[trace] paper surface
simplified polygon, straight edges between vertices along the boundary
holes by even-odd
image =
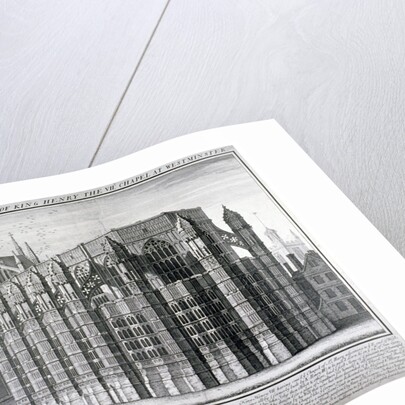
[[[135,244],[123,230],[128,225],[132,232],[139,232],[136,221],[145,221],[145,233],[151,232],[154,225],[147,220],[163,211],[176,213],[175,225],[180,237],[189,231],[183,221],[197,221],[199,213],[180,212],[200,205],[217,228],[211,230],[240,256],[256,254],[248,239],[253,236],[259,245],[264,241],[288,276],[297,271],[289,255],[293,250],[302,266],[307,259],[298,256],[314,250],[325,275],[331,270],[342,284],[332,281],[332,288],[321,290],[331,295],[340,287],[342,292],[342,303],[336,307],[336,298],[332,295],[330,305],[333,310],[347,311],[345,301],[359,306],[359,312],[371,314],[367,319],[360,319],[351,324],[350,332],[341,330],[343,317],[318,312],[316,299],[310,302],[314,316],[310,327],[319,342],[314,342],[297,326],[307,348],[289,358],[294,347],[280,345],[268,351],[264,347],[275,342],[264,332],[254,332],[258,342],[262,341],[263,352],[253,361],[261,364],[257,373],[235,360],[230,361],[232,372],[225,366],[218,367],[209,362],[210,354],[218,353],[210,345],[219,345],[223,337],[217,336],[217,343],[202,342],[200,351],[206,358],[215,380],[214,386],[201,398],[192,391],[205,393],[198,387],[200,383],[206,387],[209,382],[196,372],[198,378],[187,381],[195,387],[184,397],[185,403],[205,403],[217,397],[222,401],[240,394],[239,382],[252,384],[257,392],[264,392],[264,387],[286,387],[294,373],[302,377],[305,365],[312,373],[313,381],[328,372],[325,368],[317,371],[326,355],[336,359],[337,368],[328,370],[333,374],[356,355],[357,362],[364,362],[363,353],[351,351],[348,358],[343,358],[350,348],[360,342],[372,346],[376,338],[385,335],[385,344],[378,349],[400,353],[401,341],[390,341],[387,336],[395,330],[404,335],[405,323],[402,318],[400,289],[405,277],[403,259],[273,120],[206,131],[179,138],[105,165],[75,173],[0,186],[0,230],[6,251],[12,245],[5,240],[8,232],[34,246],[33,254],[40,256],[39,263],[56,255],[69,268],[69,254],[75,256],[75,246],[85,243],[84,249],[99,264],[86,245],[88,241],[108,234],[138,255]],[[169,377],[160,368],[162,387],[145,385],[145,391],[157,396],[166,389],[173,403],[182,403],[181,389],[187,392],[173,376]],[[287,250],[275,252],[273,227],[285,237],[288,232],[295,233],[296,243],[290,244]],[[394,395],[394,387],[402,384],[395,383],[356,399],[353,403],[372,403],[378,395]],[[251,235],[245,235],[233,221],[235,211],[251,228]],[[153,250],[153,241],[145,234],[145,238],[135,237]],[[149,361],[141,357],[133,360],[139,370],[144,370],[143,361]],[[227,211],[218,210],[220,201],[234,208]],[[115,395],[122,395],[116,387],[109,397],[113,402]],[[244,315],[236,308],[235,319],[243,319]],[[164,279],[164,283],[185,282],[178,279]],[[246,329],[256,331],[261,327],[257,324]],[[293,305],[299,305],[298,300],[289,296]],[[292,395],[290,390],[273,395]],[[221,295],[221,300],[228,306],[230,301]],[[191,333],[188,340],[198,343]],[[237,356],[241,355],[237,349],[230,349]],[[284,384],[275,384],[280,376]],[[102,300],[92,304],[102,307]],[[192,369],[200,367],[192,362]],[[247,321],[241,321],[242,330]],[[266,370],[273,369],[271,376]]]

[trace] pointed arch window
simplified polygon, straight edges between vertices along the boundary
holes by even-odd
[[[162,278],[165,283],[172,283],[192,277],[194,273],[187,266],[182,257],[177,253],[175,248],[169,242],[162,240],[150,239],[145,245],[143,249],[145,256],[152,265],[157,274]]]
[[[136,318],[139,323],[143,323],[146,322],[146,318],[141,314],[137,314],[136,317]]]
[[[186,299],[188,304],[190,308],[193,307],[195,307],[197,304],[193,298],[191,297],[187,297],[187,299]]]
[[[127,326],[126,322],[122,319],[118,319],[117,321],[117,325],[120,327],[125,327]]]
[[[215,300],[217,297],[217,295],[212,291],[208,291],[208,295],[211,299]]]
[[[167,350],[163,347],[160,347],[156,350],[158,350],[159,354],[163,356],[163,355],[167,355],[168,354]]]
[[[188,308],[187,304],[182,300],[179,300],[178,303],[181,309],[183,310],[187,310]]]
[[[137,322],[134,316],[129,316],[126,318],[129,325],[135,325]]]
[[[145,335],[145,334],[142,328],[138,326],[138,327],[135,328],[135,326],[133,329],[135,332],[137,336],[141,336]]]
[[[85,264],[77,265],[75,268],[74,273],[77,280],[82,284],[89,278],[90,274],[90,267],[89,263],[83,263]]]
[[[167,257],[173,256],[172,255],[173,253],[167,248],[169,247],[163,247],[163,250]]]

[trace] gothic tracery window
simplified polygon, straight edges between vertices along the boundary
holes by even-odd
[[[87,280],[90,275],[90,267],[88,263],[84,263],[86,264],[77,265],[74,272],[76,279],[82,284]]]
[[[151,239],[145,245],[143,249],[147,259],[152,265],[155,270],[165,283],[171,283],[194,276],[192,272],[186,265],[182,257],[178,254],[173,246],[166,241]]]

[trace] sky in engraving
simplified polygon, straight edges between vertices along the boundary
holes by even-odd
[[[292,224],[239,162],[231,154],[197,163],[154,179],[148,182],[114,194],[91,200],[7,214],[0,217],[0,256],[10,256],[13,248],[7,233],[11,232],[22,247],[24,242],[28,242],[39,255],[42,260],[74,247],[79,243],[88,241],[114,228],[130,224],[156,215],[162,212],[200,206],[216,224],[226,230],[230,230],[222,218],[222,204],[242,214],[266,244],[263,224],[278,231],[281,236],[287,239],[291,237],[290,231],[298,232]]]

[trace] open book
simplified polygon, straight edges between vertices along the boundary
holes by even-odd
[[[399,334],[405,334],[404,307],[405,261],[273,120],[206,131],[178,138],[105,165],[73,173],[0,186],[0,367],[2,404],[60,404],[85,405],[136,404],[228,404],[327,405],[347,402],[372,389],[405,374],[405,345]],[[391,404],[402,403],[400,384],[390,384],[353,401],[359,404],[380,403],[382,397]]]

